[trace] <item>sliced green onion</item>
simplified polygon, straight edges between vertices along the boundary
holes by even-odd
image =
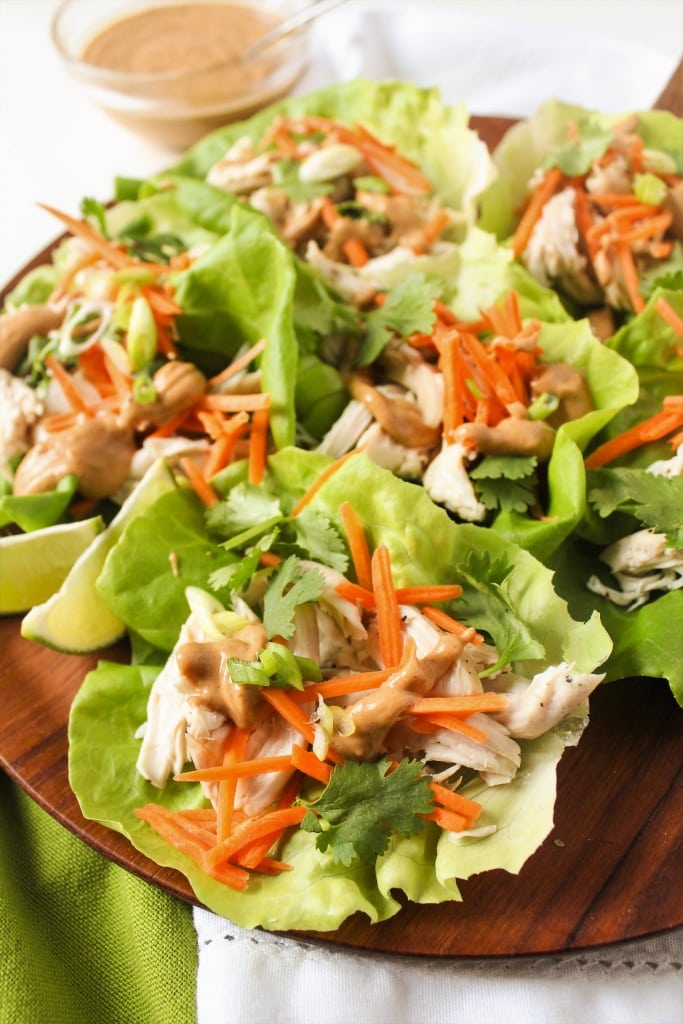
[[[148,374],[140,374],[135,377],[133,384],[133,396],[136,402],[141,405],[149,404],[155,401],[157,397],[157,392],[153,382]]]
[[[259,661],[252,662],[236,658],[230,658],[226,660],[228,669],[232,681],[239,685],[253,685],[266,687],[270,685],[270,678]]]
[[[657,206],[661,205],[667,194],[667,186],[661,179],[654,174],[648,173],[643,174],[636,174],[634,177],[634,193],[641,203]]]
[[[530,420],[544,420],[557,410],[560,403],[557,395],[550,392],[542,392],[530,405],[528,409],[528,415]]]
[[[126,346],[133,371],[140,370],[149,364],[155,356],[157,348],[157,328],[151,308],[144,296],[138,296],[132,303],[128,328]]]

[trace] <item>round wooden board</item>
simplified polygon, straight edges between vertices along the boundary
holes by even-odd
[[[373,926],[360,914],[350,919],[335,933],[306,933],[308,937],[343,946],[375,951],[436,956],[487,957],[567,952],[637,938],[683,925],[683,787],[679,784],[683,762],[683,716],[663,680],[628,680],[601,688],[592,699],[591,721],[577,749],[567,751],[559,767],[555,829],[517,877],[498,870],[474,877],[461,885],[463,901],[433,907],[408,904],[391,920]],[[109,859],[182,900],[198,902],[182,874],[160,867],[134,849],[124,837],[84,818],[69,786],[67,729],[70,704],[87,671],[95,666],[97,658],[62,655],[21,639],[19,617],[0,618],[0,702],[0,766],[54,818]],[[506,118],[472,118],[472,124],[491,147],[513,122]],[[125,660],[127,652],[124,644],[99,654],[111,660]],[[34,266],[50,257],[51,245],[29,264]],[[7,289],[27,271],[24,266]]]
[[[664,680],[631,680],[602,687],[592,699],[591,721],[578,747],[567,752],[560,765],[555,830],[517,877],[501,871],[487,872],[462,884],[463,902],[429,907],[409,904],[393,919],[373,926],[360,914],[346,922],[337,933],[313,936],[346,947],[436,956],[504,956],[577,950],[642,936],[683,925],[683,889],[680,866],[683,861],[683,718]],[[70,704],[86,673],[98,659],[61,655],[20,638],[18,617],[0,620],[0,646],[3,670],[0,682],[0,764],[34,799],[67,828],[110,859],[183,900],[197,902],[185,878],[172,870],[160,868],[134,849],[123,836],[83,818],[68,783],[67,728]],[[127,651],[123,644],[102,655],[124,661]]]

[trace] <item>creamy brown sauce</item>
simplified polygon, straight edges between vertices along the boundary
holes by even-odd
[[[107,71],[137,74],[169,74],[169,79],[133,83],[117,87],[120,92],[155,102],[154,110],[101,101],[117,119],[176,148],[183,148],[204,133],[228,121],[244,117],[282,95],[291,85],[301,67],[292,71],[291,76],[279,75],[276,86],[270,78],[281,61],[275,50],[247,63],[239,63],[239,59],[250,46],[279,24],[281,16],[262,7],[236,3],[207,2],[170,4],[147,8],[111,22],[87,42],[80,57],[84,62]]]
[[[149,8],[122,18],[110,24],[87,43],[82,60],[112,70],[138,73],[179,72],[205,70],[221,63],[235,61],[255,42],[282,20],[264,8],[228,3],[188,3]]]

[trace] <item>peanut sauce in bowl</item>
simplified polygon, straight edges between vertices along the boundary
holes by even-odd
[[[138,4],[116,0],[94,3],[89,0],[67,0],[57,9],[52,26],[53,41],[74,76],[87,85],[94,100],[119,122],[153,140],[176,150],[184,149],[207,132],[227,122],[242,119],[286,94],[303,72],[307,62],[307,35],[302,28],[271,46],[252,59],[242,59],[248,48],[277,26],[293,5],[205,0],[195,3],[182,0],[148,0]]]

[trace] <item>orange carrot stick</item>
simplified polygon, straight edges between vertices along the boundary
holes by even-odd
[[[683,319],[673,308],[667,300],[661,296],[654,302],[654,308],[658,313],[672,329],[678,335],[683,339]]]
[[[594,451],[585,461],[586,469],[597,469],[646,443],[664,438],[683,424],[683,411],[677,409],[671,402],[667,408],[665,401],[664,409],[606,442]]]
[[[192,769],[174,776],[174,781],[191,782],[220,782],[227,779],[233,779],[253,777],[257,775],[291,770],[291,761],[288,755],[262,757],[227,765],[221,765],[198,769]]]
[[[331,766],[322,761],[311,751],[306,750],[297,744],[293,744],[292,748],[291,761],[293,767],[304,774],[320,782],[324,785],[328,785],[332,771]]]
[[[444,729],[458,733],[467,737],[478,743],[485,743],[488,739],[488,733],[471,725],[467,720],[452,714],[440,713],[435,713],[431,715],[417,717],[410,726],[417,732],[427,731],[431,733],[437,729]],[[428,727],[424,731],[423,724]]]
[[[504,710],[507,703],[506,695],[492,692],[441,697],[422,697],[411,704],[409,710],[411,715],[431,715],[435,713],[461,714],[468,715],[477,712],[498,712]]]
[[[255,485],[262,484],[265,475],[269,424],[269,410],[265,408],[256,410],[253,414],[248,457],[248,482]]]
[[[373,592],[346,579],[344,579],[335,586],[335,590],[340,596],[353,603],[361,604],[361,606],[370,611],[376,609],[376,600]]]
[[[266,340],[262,338],[247,351],[235,359],[219,373],[208,380],[209,388],[213,389],[231,377],[242,371],[265,350]]]
[[[90,416],[94,415],[92,411],[74,383],[71,376],[59,362],[51,352],[45,359],[45,363],[48,368],[59,385],[66,399],[71,407],[76,411],[82,412]]]
[[[377,604],[377,622],[381,655],[386,667],[394,667],[400,663],[403,647],[400,612],[392,576],[390,556],[387,547],[382,544],[377,547],[371,558],[371,565],[373,589]]]
[[[208,861],[213,867],[231,859],[242,848],[256,839],[269,835],[274,837],[282,834],[289,827],[299,824],[308,811],[302,805],[269,812],[258,818],[245,821],[228,839],[216,845],[208,854]]]
[[[457,812],[440,806],[438,806],[429,814],[423,815],[426,819],[434,821],[444,830],[454,832],[461,832],[468,828],[470,824],[469,820],[465,817]]]
[[[347,453],[327,466],[319,475],[314,482],[302,496],[294,506],[290,512],[290,516],[295,517],[306,507],[322,487],[341,467],[345,462],[360,453],[356,450]]]
[[[194,461],[188,457],[180,458],[180,464],[187,477],[193,489],[202,502],[208,507],[215,505],[220,499]]]
[[[483,644],[484,640],[483,636],[475,632],[473,628],[461,623],[440,609],[427,606],[420,609],[424,616],[444,630],[453,634],[461,636],[471,633],[473,635],[467,637],[467,641],[474,644],[479,645]]]
[[[349,502],[345,501],[339,506],[339,510],[347,540],[356,577],[359,586],[367,591],[371,591],[372,581],[369,550],[366,537],[360,520],[354,508]]]
[[[220,782],[217,805],[217,840],[221,841],[227,838],[231,830],[233,817],[235,793],[237,781],[234,777]],[[235,726],[229,738],[228,746],[223,757],[223,765],[231,765],[243,760],[249,737],[249,731]]]
[[[358,269],[364,266],[368,263],[370,257],[366,248],[360,240],[350,236],[342,245],[342,251],[346,256],[351,266]]]
[[[556,191],[562,180],[562,173],[559,168],[555,167],[547,171],[542,181],[533,194],[515,232],[512,242],[512,247],[515,258],[519,258],[526,247],[536,224],[546,203]]]
[[[430,786],[438,802],[449,809],[456,811],[475,821],[480,815],[482,809],[479,803],[461,795],[454,791],[434,781],[430,781]]]
[[[282,690],[271,688],[266,688],[262,691],[264,697],[268,702],[289,725],[301,734],[308,743],[312,745],[314,738],[314,728],[306,716],[295,702],[290,699],[289,695]]]
[[[331,678],[322,683],[310,685],[303,691],[294,691],[289,695],[291,700],[296,703],[308,703],[314,700],[319,696],[326,700],[341,696],[376,688],[384,683],[393,673],[393,669],[379,670],[348,674],[343,676]]]
[[[396,596],[399,604],[414,604],[449,601],[462,596],[462,586],[455,585],[442,585],[420,586],[396,589]]]

